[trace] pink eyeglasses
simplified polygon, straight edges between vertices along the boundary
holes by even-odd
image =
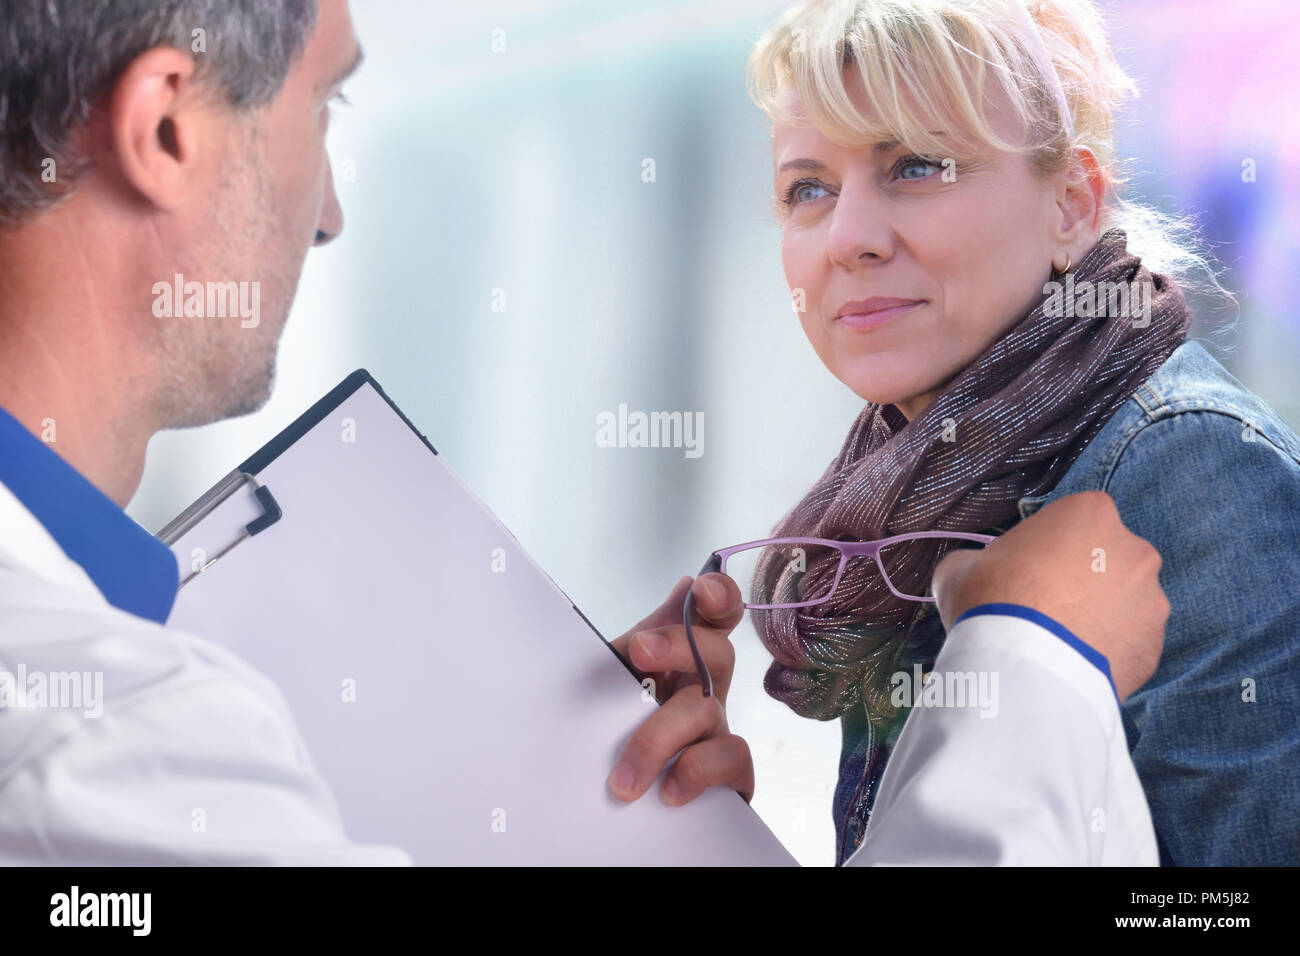
[[[889,590],[899,598],[918,602],[935,603],[934,597],[905,594],[895,588],[885,564],[905,543],[919,539],[948,539],[985,545],[994,540],[995,536],[957,532],[918,532],[865,542],[841,541],[807,537],[772,538],[743,543],[714,551],[698,574],[718,572],[731,576],[740,587],[745,608],[763,610],[795,608],[817,605],[826,601],[835,593],[849,561],[854,558],[868,556],[874,559]],[[751,593],[757,563],[769,548],[779,551],[775,561],[793,573],[782,573],[781,586],[787,596],[796,596],[804,570],[838,553],[838,566],[832,582],[816,598],[777,603],[755,603],[756,595]],[[694,598],[693,589],[687,593],[682,618],[705,698],[712,695],[712,681],[697,644],[693,629]]]

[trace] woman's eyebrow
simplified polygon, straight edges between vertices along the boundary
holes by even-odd
[[[788,161],[782,164],[777,171],[778,175],[788,170],[796,170],[812,172],[821,172],[825,170],[826,166],[818,160],[807,158],[801,158]]]
[[[819,161],[811,158],[799,158],[782,163],[775,172],[779,175],[789,170],[797,170],[817,173],[825,171],[827,167]],[[885,140],[874,144],[873,151],[878,154],[888,153],[896,149],[902,144],[896,140]],[[933,135],[943,137],[949,136],[945,131],[928,131]]]

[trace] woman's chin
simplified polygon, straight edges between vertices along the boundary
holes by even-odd
[[[898,363],[865,362],[859,358],[849,368],[841,367],[830,369],[837,378],[864,401],[881,405],[905,403],[927,391],[928,385],[916,378],[913,365],[910,374],[905,374],[906,370],[897,367]]]
[[[921,393],[913,389],[894,389],[882,388],[879,383],[867,384],[856,384],[844,382],[855,394],[866,402],[881,405],[897,405],[901,403],[906,403]]]

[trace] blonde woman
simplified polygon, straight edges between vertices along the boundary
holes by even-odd
[[[797,546],[763,543],[751,575],[729,568],[772,659],[765,690],[804,717],[841,721],[843,742],[834,806],[838,866],[863,843],[884,773],[914,700],[903,677],[932,670],[947,635],[929,589],[953,538],[1002,534],[1046,504],[1077,492],[1106,492],[1127,529],[1155,546],[1163,561],[1158,578],[1170,605],[1163,655],[1151,680],[1121,701],[1124,733],[1154,821],[1161,863],[1179,865],[1300,863],[1300,490],[1300,437],[1192,339],[1184,288],[1226,294],[1187,226],[1122,198],[1113,135],[1116,109],[1136,88],[1110,52],[1101,17],[1088,0],[816,0],[789,10],[758,42],[748,63],[751,94],[770,119],[784,270],[804,332],[827,369],[867,403],[825,473],[770,533]],[[689,753],[693,788],[732,785],[748,797],[754,776],[747,749],[722,720],[704,734],[683,725],[661,749]],[[1131,575],[1135,569],[1099,544],[1070,548],[1081,595],[1093,575]],[[1042,620],[1034,610],[998,598],[976,611]],[[710,633],[710,651],[722,666],[721,695],[730,679],[729,657]],[[1101,801],[1084,812],[1090,832],[1108,831]],[[698,679],[710,688],[709,666],[691,638]],[[654,659],[638,635],[629,646],[643,669]],[[734,546],[715,551],[708,572],[743,550]],[[668,734],[672,728],[647,724],[636,737]],[[635,800],[654,765],[622,796]],[[1151,608],[1134,606],[1132,627]]]
[[[1135,89],[1110,52],[1101,19],[1090,0],[820,0],[791,9],[758,43],[748,64],[751,93],[770,118],[784,269],[808,340],[828,369],[868,403],[824,475],[771,534],[865,541],[918,531],[1001,532],[1055,498],[1086,489],[1110,493],[1126,526],[1161,551],[1161,584],[1171,603],[1164,655],[1155,676],[1123,705],[1125,733],[1145,790],[1166,865],[1300,863],[1300,688],[1300,437],[1186,334],[1191,318],[1182,291],[1204,263],[1162,218],[1119,197],[1113,136],[1115,108]],[[862,842],[885,764],[908,712],[890,675],[930,667],[946,635],[932,606],[896,596],[925,594],[942,549],[919,539],[889,556],[890,589],[869,560],[850,565],[831,598],[813,607],[752,613],[773,659],[765,689],[804,717],[843,722],[843,748],[834,806],[840,863]],[[836,570],[830,558],[794,577],[772,548],[751,584],[759,604],[815,592]],[[1079,553],[1078,575],[1106,573],[1105,555]]]

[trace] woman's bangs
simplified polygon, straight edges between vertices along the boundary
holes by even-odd
[[[770,71],[758,87],[766,92],[759,104],[776,122],[801,125],[783,106],[784,97],[793,90],[806,119],[833,142],[850,149],[891,141],[928,156],[967,158],[982,149],[1007,148],[979,110],[970,91],[984,87],[987,73],[983,57],[959,56],[956,42],[946,33],[937,34],[925,24],[859,19],[833,34],[812,38],[803,30],[792,31],[779,53],[760,60],[757,67]],[[858,84],[862,103],[870,105],[870,116],[857,107],[846,84]]]

